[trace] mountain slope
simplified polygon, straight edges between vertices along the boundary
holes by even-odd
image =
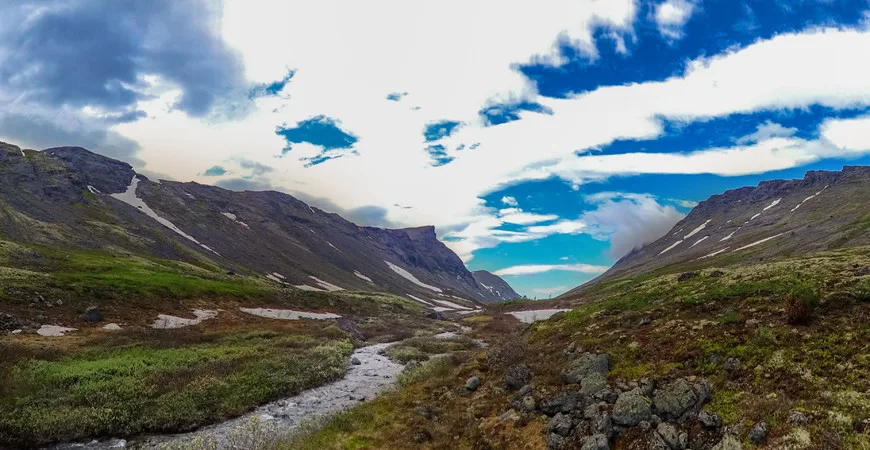
[[[809,171],[803,179],[765,181],[756,186],[730,190],[701,202],[665,236],[622,258],[607,272],[583,286],[561,296],[570,297],[600,282],[643,273],[670,266],[680,270],[772,259],[815,251],[860,246],[870,244],[870,234],[865,232],[870,226],[870,167],[858,166],[845,166],[841,172],[825,171]]]
[[[436,308],[457,309],[439,301],[458,302],[461,307],[472,308],[476,302],[502,301],[502,297],[479,284],[460,259],[437,239],[433,226],[400,230],[358,226],[336,215],[316,209],[286,194],[275,192],[237,192],[200,184],[165,181],[155,182],[135,173],[129,164],[103,157],[76,146],[34,151],[0,143],[0,234],[3,240],[32,244],[122,252],[194,263],[205,260],[234,272],[256,274],[282,284],[306,290],[354,290],[383,291],[412,296]]]
[[[501,301],[511,300],[520,298],[520,295],[514,291],[510,285],[501,278],[485,270],[473,271],[473,275],[476,281],[486,289],[497,295]]]

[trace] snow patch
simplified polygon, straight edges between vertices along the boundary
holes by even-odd
[[[108,324],[107,324],[102,327],[104,330],[115,331],[121,330],[121,326],[115,323],[110,323]]]
[[[720,242],[725,241],[729,239],[738,231],[743,227],[741,226],[735,230],[731,232],[731,233],[720,240]]]
[[[220,256],[217,252],[200,242],[190,235],[182,231],[168,220],[160,217],[140,198],[136,194],[137,187],[140,180],[135,174],[130,184],[125,192],[121,193],[111,194],[112,197],[134,207],[176,233],[210,251]]]
[[[810,196],[806,198],[800,203],[794,207],[791,211],[792,212],[796,211],[802,204],[816,197],[817,196],[829,186],[827,184],[823,189]]]
[[[282,320],[293,320],[308,319],[323,320],[340,318],[342,316],[331,313],[319,313],[280,309],[258,308],[238,308],[244,313],[260,317]]]
[[[685,236],[684,235],[684,239],[687,239],[693,236],[703,230],[712,220],[713,219],[710,219],[705,222],[689,233]]]
[[[444,306],[454,309],[466,310],[470,310],[472,308],[465,307],[448,301],[442,300],[437,300],[433,299],[432,301],[433,301]]]
[[[327,241],[327,244],[332,248],[340,253],[344,253],[343,252],[333,245],[331,242]]]
[[[373,280],[370,278],[364,275],[358,271],[354,271],[354,275],[359,278],[371,283],[373,283]]]
[[[678,240],[670,246],[665,249],[658,254],[661,255],[665,253],[674,248],[683,242],[683,240]]]
[[[709,238],[709,235],[701,238],[691,245],[690,248],[694,247],[695,246],[701,242]]]
[[[423,283],[412,274],[406,270],[394,264],[387,261],[384,261],[392,270],[404,278],[419,286],[426,288],[439,293],[443,291],[440,288]]]
[[[227,212],[222,212],[221,214],[238,224],[246,228],[250,229],[249,225],[239,220],[235,214]]]
[[[304,284],[300,285],[294,285],[295,288],[305,291],[323,292],[326,290],[314,287],[307,285]]]
[[[706,255],[698,259],[703,259],[713,257],[724,252],[730,248],[730,246]]]
[[[313,279],[316,283],[328,291],[332,292],[335,291],[343,291],[344,289],[340,287],[330,283],[322,280],[314,276],[309,276],[309,278]]]
[[[760,216],[761,214],[762,213],[758,213],[754,215],[748,220],[751,221]]]
[[[99,195],[102,193],[91,185],[87,185],[87,188],[92,194]]]
[[[432,304],[415,296],[410,294],[406,294],[408,297],[414,300],[431,307],[432,306],[434,306]]]
[[[771,240],[778,237],[783,235],[785,233],[781,233],[776,235],[766,238],[760,240],[734,250],[731,252],[735,252],[755,246]]]
[[[51,337],[61,337],[65,335],[65,333],[78,330],[76,328],[72,328],[64,327],[56,325],[43,325],[36,331],[40,336]]]
[[[214,319],[218,314],[218,312],[213,310],[207,310],[195,309],[192,311],[195,318],[193,319],[183,318],[175,316],[160,314],[151,327],[155,329],[173,329],[196,325],[206,320]]]
[[[780,199],[775,200],[769,205],[764,208],[763,208],[762,212],[766,211],[771,208],[775,207],[777,205],[781,202],[782,198],[778,198]]]
[[[453,311],[451,308],[443,307],[433,307],[433,310],[436,312],[442,312]]]
[[[559,312],[563,312],[570,311],[570,309],[543,309],[539,310],[519,311],[507,313],[515,317],[523,323],[531,323],[548,319]]]

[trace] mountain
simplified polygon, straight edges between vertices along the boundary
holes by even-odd
[[[475,307],[478,302],[497,302],[516,295],[502,279],[489,274],[486,287],[467,269],[459,257],[438,240],[433,227],[390,229],[357,226],[337,215],[310,206],[287,194],[276,192],[232,191],[191,182],[153,181],[135,172],[129,164],[101,156],[79,147],[64,147],[33,151],[0,142],[0,234],[5,240],[26,244],[130,254],[194,263],[205,260],[230,272],[265,277],[274,282],[304,290],[359,290],[388,292],[411,297],[439,309],[449,310]]]
[[[870,245],[870,208],[870,166],[845,166],[842,171],[808,171],[803,179],[765,181],[754,187],[744,187],[727,191],[701,202],[663,237],[625,256],[601,276],[578,288],[563,294],[563,298],[571,297],[592,286],[605,281],[642,274],[666,268],[673,271],[761,261],[825,250]]]
[[[520,298],[520,295],[514,291],[512,287],[500,277],[484,270],[479,270],[472,273],[476,281],[486,289],[498,296],[499,301],[511,300]]]

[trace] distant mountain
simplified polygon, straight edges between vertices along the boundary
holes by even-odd
[[[571,297],[600,282],[660,270],[687,270],[717,265],[721,266],[751,261],[766,260],[823,250],[870,245],[870,166],[845,166],[842,171],[809,171],[803,179],[766,181],[755,187],[744,187],[713,196],[699,204],[665,236],[623,257],[608,271],[585,285],[563,294],[562,298]]]
[[[40,151],[26,150],[0,142],[0,237],[4,240],[41,245],[119,252],[191,262],[206,258],[230,271],[258,275],[285,285],[307,290],[360,290],[389,292],[414,298],[437,308],[456,301],[497,302],[517,295],[502,279],[488,273],[485,286],[463,264],[459,257],[438,240],[433,227],[390,229],[357,226],[337,215],[314,208],[282,192],[238,192],[191,182],[153,181],[134,171],[129,164],[98,155],[78,147],[62,147]]]
[[[486,289],[499,297],[499,301],[513,300],[514,299],[520,298],[520,295],[514,291],[512,287],[500,277],[484,270],[480,270],[472,273],[476,281]]]

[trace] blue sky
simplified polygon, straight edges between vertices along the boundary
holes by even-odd
[[[370,3],[330,0],[308,4],[262,0],[155,0],[146,6],[108,0],[0,3],[0,139],[32,148],[77,144],[128,161],[150,177],[197,181],[235,189],[278,189],[364,225],[400,227],[434,224],[441,239],[465,260],[470,269],[486,269],[503,275],[520,293],[538,298],[558,294],[599,274],[623,254],[662,235],[697,203],[716,193],[768,179],[801,177],[809,169],[839,170],[844,164],[870,164],[870,40],[870,5],[866,0],[732,1],[659,0],[551,1],[537,9],[493,0],[472,3],[450,0],[434,5],[392,0]]]

